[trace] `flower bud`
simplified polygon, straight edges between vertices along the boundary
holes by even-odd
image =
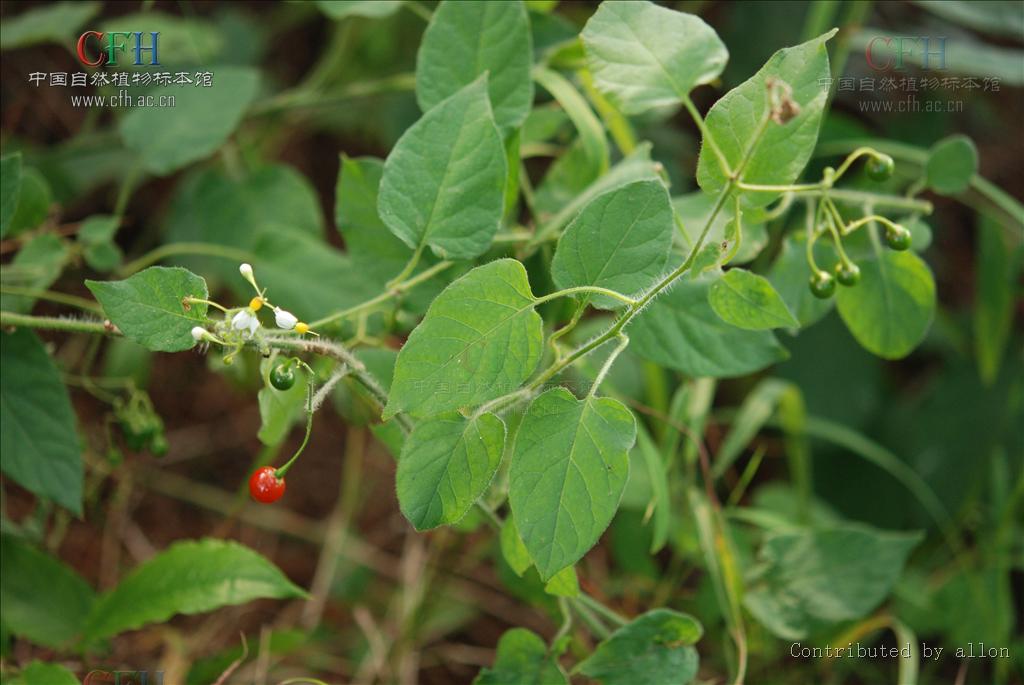
[[[295,328],[298,321],[297,317],[293,314],[280,308],[275,308],[275,320],[278,327],[287,330],[291,330]]]

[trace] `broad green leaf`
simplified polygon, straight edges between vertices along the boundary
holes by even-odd
[[[6,237],[12,219],[16,210],[21,183],[22,165],[21,152],[3,156],[0,160],[0,238]]]
[[[578,577],[574,566],[569,566],[556,573],[545,585],[545,592],[551,595],[561,597],[579,597],[580,591]]]
[[[644,180],[656,180],[660,178],[655,166],[650,157],[651,147],[650,143],[642,143],[629,155],[624,158],[605,173],[579,191],[573,190],[574,186],[570,186],[569,192],[554,197],[564,197],[564,201],[560,200],[550,208],[559,210],[543,224],[545,234],[555,235],[588,203],[594,198],[607,191],[632,182]]]
[[[456,413],[439,416],[419,422],[407,440],[400,457],[396,475],[396,486],[400,507],[406,517],[419,532],[459,521],[483,494],[493,478],[501,460],[505,439],[505,425],[496,415],[487,413],[468,419]]]
[[[50,233],[42,233],[30,239],[17,254],[10,264],[5,265],[2,274],[3,285],[39,290],[46,290],[57,280],[70,256],[68,248],[57,235]],[[35,302],[35,298],[21,295],[1,294],[2,310],[26,313],[31,310]]]
[[[336,224],[344,239],[347,253],[382,284],[400,272],[413,253],[408,246],[392,233],[380,218],[377,211],[378,193],[384,167],[383,161],[372,157],[352,158],[342,155],[335,196],[335,212]]]
[[[144,169],[157,175],[166,175],[214,153],[236,129],[249,105],[257,93],[259,85],[259,72],[247,67],[217,67],[212,87],[188,87],[174,90],[175,103],[174,107],[135,107],[119,122],[119,129],[126,146],[135,152]]]
[[[265,229],[256,236],[251,262],[261,287],[265,287],[275,303],[293,313],[302,320],[310,321],[368,300],[381,292],[381,283],[368,277],[359,264],[343,253],[328,245],[318,238],[304,234]],[[246,282],[237,277],[237,266],[231,283],[245,299],[251,296],[251,289]]]
[[[941,140],[931,148],[925,167],[925,175],[928,186],[937,193],[944,195],[956,194],[966,190],[978,167],[978,152],[972,140],[965,135],[957,134]]]
[[[682,685],[692,682],[697,673],[699,658],[697,651],[693,646],[704,633],[700,623],[690,615],[663,608],[649,611],[617,630],[608,638],[599,644],[593,654],[578,664],[574,670],[605,685],[635,685],[642,682]]]
[[[236,542],[210,539],[178,542],[132,571],[112,590],[97,601],[87,623],[86,636],[91,641],[96,641],[155,622],[164,622],[176,614],[196,614],[261,598],[289,599],[303,597],[306,593],[290,581],[276,566],[254,551]]]
[[[421,109],[425,112],[487,73],[487,86],[495,122],[501,130],[507,132],[521,125],[529,112],[533,99],[533,84],[530,72],[532,64],[532,36],[526,7],[518,0],[494,0],[487,2],[463,2],[456,0],[445,0],[438,5],[424,34],[418,51],[416,73],[416,95]]]
[[[647,2],[608,0],[601,3],[597,11],[588,21],[581,35],[587,53],[587,63],[598,89],[610,97],[625,114],[638,114],[651,109],[680,104],[696,86],[709,83],[720,75],[728,59],[728,51],[714,30],[698,16],[675,11]]]
[[[662,183],[653,180],[631,183],[612,190],[592,200],[569,225],[561,236],[551,264],[552,277],[559,289],[580,286],[599,286],[629,295],[638,293],[654,284],[663,272],[669,253],[674,228],[668,194]],[[590,296],[601,307],[612,307],[622,303],[606,296]]]
[[[829,63],[825,42],[835,34],[833,30],[806,43],[777,51],[755,75],[719,99],[706,115],[706,128],[733,171],[745,160],[740,180],[753,184],[777,185],[793,183],[803,170],[815,146],[828,95]],[[712,148],[705,140],[698,162],[697,181],[705,193],[716,194],[726,185],[727,179]],[[791,100],[799,107],[799,113],[783,125],[772,121],[767,83],[771,80],[785,82],[792,90]],[[775,199],[778,193],[744,193],[745,202],[754,206],[763,206]]]
[[[599,176],[603,175],[609,167],[609,151],[604,127],[585,98],[573,83],[556,71],[543,67],[538,67],[534,72],[534,77],[541,86],[552,95],[572,122],[578,133],[578,143],[585,168]]]
[[[709,290],[709,302],[712,308],[721,319],[730,324],[748,330],[762,330],[776,328],[796,328],[799,324],[787,307],[782,298],[766,278],[743,269],[735,268],[727,271],[721,277],[714,280]]]
[[[19,685],[80,685],[78,678],[70,671],[62,665],[53,663],[46,663],[36,660],[29,664],[21,673],[18,681]]]
[[[672,205],[682,225],[677,236],[677,243],[684,253],[688,253],[699,238],[715,205],[715,198],[698,191],[673,198]],[[767,230],[761,218],[761,210],[744,210],[741,215],[742,238],[740,246],[731,259],[730,264],[742,264],[752,261],[768,243]],[[721,246],[726,243],[726,248],[717,250],[719,254],[731,250],[732,244],[729,238],[734,232],[734,202],[727,202],[714,219],[705,239],[707,246]],[[700,271],[695,268],[694,275]]]
[[[499,640],[494,666],[483,669],[473,681],[473,685],[568,685],[569,681],[559,666],[557,660],[542,639],[530,630],[523,628],[514,628],[505,632]]]
[[[23,167],[15,210],[7,229],[8,234],[14,235],[30,229],[34,229],[40,226],[49,215],[50,207],[53,201],[51,189],[46,179],[37,169],[29,167]]]
[[[934,279],[926,263],[913,252],[898,252],[886,249],[879,252],[876,257],[860,261],[861,279],[855,287],[841,288],[836,292],[837,308],[847,327],[861,346],[876,355],[888,359],[897,359],[906,356],[922,341],[930,326],[935,312],[936,296]]]
[[[53,648],[66,647],[81,631],[95,598],[93,590],[77,573],[56,559],[13,536],[3,535],[0,541],[2,571],[0,578],[0,620],[9,631],[40,645]],[[11,367],[5,366],[5,376]]]
[[[1024,33],[1024,15],[1015,4],[998,1],[986,1],[970,0],[966,1],[946,0],[916,0],[914,4],[944,19],[957,26],[965,26],[984,32],[1016,38]]]
[[[787,358],[788,354],[770,331],[746,331],[725,323],[713,310],[708,301],[708,292],[712,279],[704,277],[695,280],[676,283],[670,290],[660,295],[638,315],[627,330],[636,352],[647,359],[694,377],[734,377],[748,374]]]
[[[323,13],[332,19],[339,20],[351,16],[357,16],[371,18],[381,18],[392,15],[399,10],[402,4],[401,0],[316,0],[315,4]]]
[[[768,274],[769,281],[782,298],[790,312],[795,315],[801,327],[807,327],[818,321],[830,311],[834,303],[833,298],[823,299],[815,297],[809,288],[811,273],[806,254],[806,238],[803,232],[796,232],[788,236],[783,242],[779,253]],[[830,264],[836,260],[834,250],[826,245],[824,241],[817,241],[814,246],[815,261],[821,266]]]
[[[191,333],[192,328],[205,323],[208,305],[204,303],[185,303],[185,297],[208,299],[208,290],[204,279],[181,267],[150,267],[122,281],[98,281],[86,280],[86,285],[100,303],[109,319],[130,339],[153,351],[174,352],[190,349],[197,344]]]
[[[392,232],[412,248],[430,247],[441,258],[470,259],[480,255],[488,248],[502,218],[506,172],[505,151],[493,118],[487,94],[487,79],[485,75],[435,106],[403,134],[386,159],[378,201],[379,215]]]
[[[102,2],[76,2],[55,3],[31,8],[12,17],[8,16],[0,27],[0,48],[4,51],[25,47],[41,43],[59,43],[72,47],[77,31],[100,11]]]
[[[999,225],[983,215],[976,231],[975,289],[975,305],[973,319],[974,345],[980,377],[987,384],[991,384],[996,380],[1012,326],[1014,307],[1014,267],[1010,251]]]
[[[918,253],[924,253],[931,244],[932,240],[932,229],[929,224],[917,216],[907,218],[900,222],[911,234],[911,248]]]
[[[473,269],[447,287],[432,303],[423,320],[411,334],[398,355],[393,383],[384,415],[385,419],[406,411],[414,416],[428,416],[467,406],[474,406],[516,390],[536,367],[542,352],[542,320],[533,308],[535,302],[523,264],[511,259],[501,259]]]
[[[520,577],[534,564],[516,528],[513,516],[507,516],[500,532],[500,547],[505,560],[513,571]]]
[[[773,633],[783,639],[797,640],[824,626],[861,618],[876,608],[886,597],[898,579],[908,555],[921,540],[923,534],[881,531],[859,524],[847,524],[833,528],[771,535],[764,543],[758,555],[758,564],[751,572],[744,600],[745,607]]]
[[[215,244],[246,255],[236,260],[204,257],[189,258],[184,264],[198,273],[215,274],[238,288],[239,295],[251,293],[249,285],[238,278],[238,263],[251,260],[251,251],[265,231],[273,231],[287,238],[299,234],[320,238],[323,233],[323,220],[316,191],[307,179],[287,165],[270,165],[254,170],[241,179],[231,178],[213,167],[190,174],[181,181],[172,201],[165,229],[166,241],[171,242],[201,242]]]
[[[634,418],[627,408],[614,399],[589,397],[579,401],[565,388],[553,388],[536,397],[528,408],[516,435],[510,470],[509,499],[518,530],[543,580],[547,581],[560,570],[575,563],[595,544],[614,516],[628,477],[628,453],[635,441],[636,427]]]
[[[0,464],[4,473],[29,491],[53,501],[79,516],[82,510],[82,463],[74,415],[68,394],[57,368],[37,337],[25,328],[2,334],[2,373],[0,383]]]
[[[84,248],[83,255],[88,265],[99,272],[107,272],[117,267],[123,261],[123,254],[113,240],[120,223],[118,217],[103,215],[94,215],[84,221],[77,235],[78,241]]]
[[[305,371],[295,368],[296,382],[290,389],[282,391],[272,387],[268,380],[271,367],[270,359],[263,359],[260,365],[261,376],[265,383],[258,393],[258,402],[261,424],[257,437],[264,444],[269,446],[278,445],[286,438],[293,425],[304,417],[307,394],[308,376]],[[273,364],[281,363],[279,358]]]

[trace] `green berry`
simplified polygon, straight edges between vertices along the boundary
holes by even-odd
[[[869,178],[877,182],[881,182],[889,179],[892,175],[895,167],[894,161],[889,155],[881,155],[876,157],[872,157],[867,161],[865,169]]]
[[[827,299],[832,296],[835,290],[835,281],[831,275],[826,271],[819,271],[812,276],[809,283],[812,294],[819,299]]]
[[[893,227],[887,228],[885,236],[888,245],[891,249],[899,251],[905,251],[911,246],[911,235],[908,229],[899,225]]]
[[[282,363],[273,368],[270,373],[269,379],[272,386],[278,390],[285,391],[293,387],[295,382],[295,375],[293,370],[286,363]]]
[[[835,268],[835,278],[842,286],[854,286],[860,281],[860,269],[856,264],[851,262],[847,263],[839,262]]]

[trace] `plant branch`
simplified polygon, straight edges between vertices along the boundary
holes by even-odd
[[[120,267],[116,273],[120,276],[127,276],[163,260],[167,257],[185,255],[210,256],[230,259],[239,262],[249,262],[254,260],[253,254],[244,250],[210,243],[192,242],[183,242],[163,245]]]

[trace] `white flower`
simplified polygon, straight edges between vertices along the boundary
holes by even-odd
[[[254,278],[253,274],[253,270],[252,266],[248,263],[242,263],[239,268],[240,274],[247,280],[251,280]]]
[[[232,319],[232,328],[236,330],[243,331],[247,330],[249,335],[253,335],[258,328],[260,324],[258,319],[254,312],[249,308],[245,308],[236,313]]]
[[[194,340],[199,341],[203,341],[208,334],[208,332],[205,328],[198,326],[192,328],[191,333]]]
[[[280,308],[275,308],[275,320],[278,327],[287,330],[292,330],[298,322],[297,317],[293,314]]]

